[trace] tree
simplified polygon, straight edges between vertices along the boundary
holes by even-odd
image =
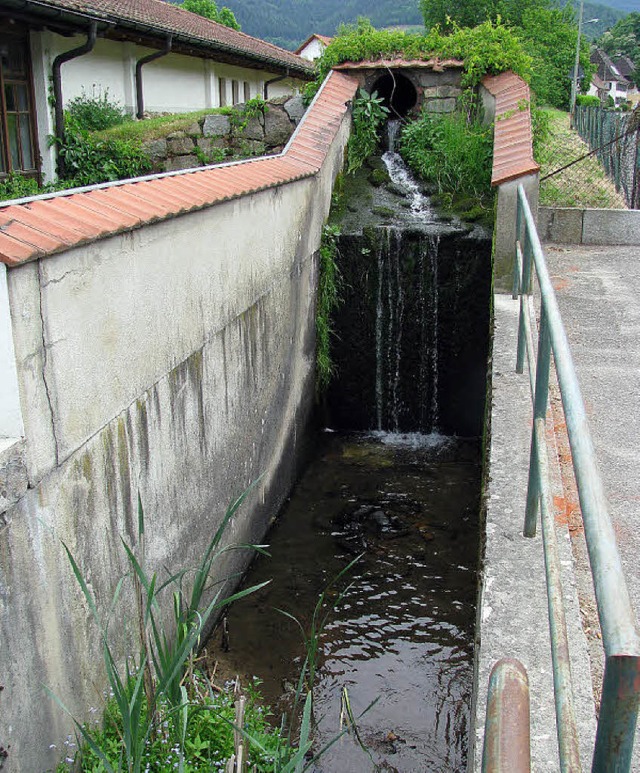
[[[518,31],[524,47],[534,61],[531,79],[531,86],[539,101],[560,108],[568,108],[571,89],[571,79],[570,75],[574,68],[577,39],[577,27],[575,23],[573,10],[568,5],[563,8],[529,9],[524,11]],[[581,41],[580,63],[588,83],[594,69],[589,60],[589,42],[583,37]]]
[[[240,26],[231,10],[227,7],[218,8],[215,0],[183,0],[181,7],[185,10],[192,12],[216,22],[236,30],[240,30]]]
[[[426,27],[430,28],[438,24],[443,29],[449,29],[454,25],[462,27],[473,27],[489,20],[495,22],[499,19],[509,26],[520,26],[525,12],[549,9],[553,6],[552,0],[459,0],[454,5],[448,0],[419,0]]]
[[[625,55],[635,63],[635,69],[634,78],[636,85],[640,86],[640,13],[633,12],[617,22],[609,31],[604,33],[598,42],[608,55],[615,57]]]
[[[445,30],[477,26],[491,20],[494,24],[498,19],[515,33],[520,40],[524,49],[533,59],[531,86],[539,101],[561,108],[568,108],[571,88],[570,75],[574,65],[577,40],[577,26],[573,9],[568,3],[562,9],[552,0],[460,0],[454,5],[448,0],[420,0],[426,27],[432,27],[438,24]],[[593,69],[589,61],[588,41],[582,40],[580,62],[588,80]]]

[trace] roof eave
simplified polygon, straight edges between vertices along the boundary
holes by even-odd
[[[210,53],[221,52],[251,62],[269,66],[270,72],[295,76],[311,81],[315,76],[314,67],[301,64],[285,62],[272,57],[262,55],[219,41],[213,41],[178,32],[152,24],[142,24],[129,19],[111,17],[107,14],[91,13],[84,13],[67,9],[55,8],[40,0],[4,0],[3,5],[18,12],[31,12],[42,20],[60,26],[66,25],[85,31],[88,22],[97,21],[101,33],[115,28],[143,33],[164,40],[168,34],[172,35],[174,42],[181,42]]]

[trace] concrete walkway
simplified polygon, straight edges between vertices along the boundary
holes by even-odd
[[[593,438],[632,600],[637,614],[640,608],[640,247],[571,247],[548,244],[545,249],[589,418]],[[640,733],[637,731],[633,770],[640,771]]]
[[[496,661],[505,657],[517,657],[528,671],[531,697],[531,746],[532,772],[551,773],[559,770],[545,574],[540,527],[534,539],[523,537],[523,529],[531,430],[531,403],[528,376],[515,374],[518,303],[509,296],[497,294],[494,299],[494,341],[493,350],[490,466],[487,490],[486,537],[481,599],[478,612],[477,689],[474,711],[475,736],[469,769],[479,773],[481,767],[487,687],[491,670]],[[580,736],[580,749],[585,771],[590,769],[590,752],[593,747],[595,720],[587,644],[581,624],[572,552],[566,523],[558,523],[557,528],[574,683],[577,720]],[[553,484],[554,498],[564,499],[560,476],[556,474]],[[552,457],[551,466],[557,470]]]

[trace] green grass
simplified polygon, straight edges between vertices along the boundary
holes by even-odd
[[[619,193],[594,155],[583,160],[554,176],[540,183],[540,205],[545,206],[587,208],[627,208],[624,199]],[[541,167],[540,174],[541,178],[589,152],[589,147],[569,125],[569,114],[552,108],[545,110],[549,119],[549,136],[540,149],[537,160]]]
[[[95,135],[103,138],[136,139],[143,143],[163,138],[176,131],[183,131],[209,114],[224,114],[228,115],[233,112],[231,107],[205,109],[188,113],[157,116],[140,121],[130,121],[96,133]]]

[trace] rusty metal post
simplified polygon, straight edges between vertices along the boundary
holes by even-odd
[[[526,669],[518,660],[505,658],[495,663],[490,677],[486,716],[482,766],[482,773],[530,773],[530,722],[529,685]]]

